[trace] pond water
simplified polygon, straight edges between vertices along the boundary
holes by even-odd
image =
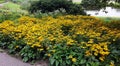
[[[92,16],[105,17],[120,17],[120,9],[109,7],[105,7],[107,8],[103,8],[99,10],[85,10],[87,14],[91,15]]]

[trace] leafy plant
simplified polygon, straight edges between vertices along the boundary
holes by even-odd
[[[78,4],[73,4],[72,1],[62,0],[48,0],[50,1],[46,0],[38,0],[40,1],[34,2],[32,3],[29,9],[29,12],[32,13],[36,12],[40,10],[41,10],[42,13],[52,12],[56,10],[58,10],[62,8],[66,10],[67,14],[76,14],[74,15],[78,14],[85,15],[85,13],[81,6]]]
[[[43,57],[43,53],[42,53],[36,49],[35,48],[31,48],[31,47],[27,45],[23,47],[20,52],[20,56],[21,56],[24,62],[32,61],[38,59],[39,59]]]
[[[0,47],[5,48],[3,49],[7,49],[9,45],[10,44],[11,44],[14,39],[12,38],[10,37],[12,36],[1,34],[0,35]]]

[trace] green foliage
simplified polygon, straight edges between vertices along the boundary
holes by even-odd
[[[1,7],[0,12],[0,22],[2,22],[6,20],[14,20],[22,16],[27,15],[28,15],[27,11],[21,9],[20,6],[20,5],[10,2],[9,2],[5,4]]]
[[[116,8],[120,8],[120,3],[111,3],[107,6],[110,6]]]
[[[120,3],[120,0],[116,0],[116,2]]]
[[[4,3],[5,1],[4,0],[0,0],[0,3]]]
[[[7,2],[7,3],[3,5],[2,9],[12,10],[16,10],[15,11],[20,9],[20,5],[10,2]]]
[[[14,54],[20,52],[22,48],[26,45],[24,42],[24,40],[20,39],[19,40],[15,40],[11,42],[8,46],[9,51],[8,49],[9,53]]]
[[[18,12],[23,13],[27,13],[27,11],[22,9],[21,10],[21,5],[15,3],[9,2],[8,2],[1,7],[1,11],[5,11]]]
[[[114,20],[110,21],[107,25],[109,25],[107,26],[113,29],[115,29],[115,28],[120,30],[120,20]]]
[[[29,12],[33,13],[39,11],[40,9],[42,13],[51,12],[56,11],[54,10],[58,10],[62,8],[65,9],[67,14],[80,14],[85,15],[85,13],[82,8],[79,4],[73,4],[72,1],[62,0],[48,0],[50,1],[46,0],[40,0],[36,2],[34,2],[32,3],[29,9]]]
[[[50,50],[48,50],[48,53],[54,53],[50,56],[49,60],[50,62],[50,66],[67,66],[72,65],[70,66],[79,65],[85,64],[87,60],[84,58],[84,54],[85,50],[75,45],[74,45],[70,47],[69,48],[66,44],[62,43],[64,44],[56,44],[53,49],[52,45],[50,48]],[[72,60],[74,57],[75,61]]]
[[[107,62],[112,61],[114,61],[115,66],[119,66],[120,62],[120,58],[119,60],[120,54],[120,47],[117,46],[120,46],[120,38],[117,38],[117,40],[113,41],[111,45],[109,45],[110,52],[111,52],[109,56],[107,56],[105,61]],[[102,64],[107,64],[105,63],[104,63]]]
[[[0,33],[0,47],[6,49],[7,49],[9,44],[11,44],[14,39],[12,39],[9,35],[5,35]]]
[[[21,39],[17,40],[16,40],[11,37],[7,35],[0,34],[0,47],[6,49],[10,49],[7,51],[11,54],[16,54],[17,52],[19,56],[21,56],[24,62],[31,61],[36,60],[34,59],[39,59],[43,57],[44,53],[41,52],[36,49],[32,48],[29,46],[25,44],[25,41]]]
[[[81,5],[86,9],[99,9],[106,6],[107,5],[107,1],[110,1],[108,0],[82,0]]]
[[[29,0],[11,0],[11,2],[16,3],[18,5],[19,5],[20,8],[24,10],[27,10],[30,5],[30,3],[33,1]],[[36,1],[38,0],[33,0]]]
[[[48,54],[51,53],[52,53],[52,54],[49,59],[49,63],[50,61],[49,65],[52,66],[78,66],[76,65],[85,66],[99,66],[100,64],[100,63],[94,56],[88,57],[84,56],[86,50],[85,49],[80,47],[75,44],[71,46],[68,47],[67,45],[63,43],[64,44],[56,44],[54,47],[52,46],[51,45],[50,50],[48,50]],[[46,55],[47,57],[47,54]]]
[[[52,12],[44,13],[40,12],[42,11],[38,11],[34,13],[32,13],[34,14],[30,16],[37,18],[41,18],[51,16],[55,18],[58,16],[61,16],[65,14],[67,12],[65,10],[61,8],[60,10],[56,10]]]
[[[22,14],[15,12],[3,11],[0,13],[0,22],[2,22],[6,20],[14,20],[22,16],[20,15]]]
[[[43,53],[39,51],[36,49],[30,47],[30,46],[27,45],[23,47],[20,52],[20,56],[21,56],[24,62],[32,61],[38,59],[42,58],[43,57]]]

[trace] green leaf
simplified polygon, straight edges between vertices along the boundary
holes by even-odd
[[[66,62],[69,66],[70,62],[68,59]]]
[[[25,62],[26,62],[30,59],[28,57],[24,57],[23,60]]]
[[[0,52],[4,52],[5,51],[0,48]]]
[[[82,59],[83,55],[81,53],[78,58],[81,59]]]
[[[82,64],[86,63],[86,60],[82,59],[80,62],[80,64]]]
[[[90,66],[87,62],[86,66]]]
[[[58,61],[54,62],[56,63],[56,66],[60,65],[59,64],[59,62]]]
[[[90,65],[93,66],[99,66],[99,63],[95,62],[91,62]]]
[[[53,65],[55,61],[55,59],[54,58],[50,58],[50,64]]]

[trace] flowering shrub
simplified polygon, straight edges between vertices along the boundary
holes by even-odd
[[[49,60],[49,65],[52,66],[75,66],[77,65],[82,66],[80,65],[87,66],[118,66],[120,59],[120,47],[119,49],[120,43],[120,30],[116,29],[115,27],[113,28],[106,26],[102,21],[97,18],[88,16],[78,16],[80,15],[75,16],[71,15],[66,15],[68,16],[60,16],[56,18],[48,17],[39,19],[27,17],[22,17],[17,20],[17,22],[7,21],[0,23],[0,35],[3,37],[0,37],[0,46],[2,47],[4,42],[1,38],[10,38],[12,39],[6,39],[10,41],[6,44],[4,46],[8,48],[11,53],[18,52],[25,62],[28,61],[29,61],[42,58],[48,58]],[[10,37],[5,37],[8,36]]]

